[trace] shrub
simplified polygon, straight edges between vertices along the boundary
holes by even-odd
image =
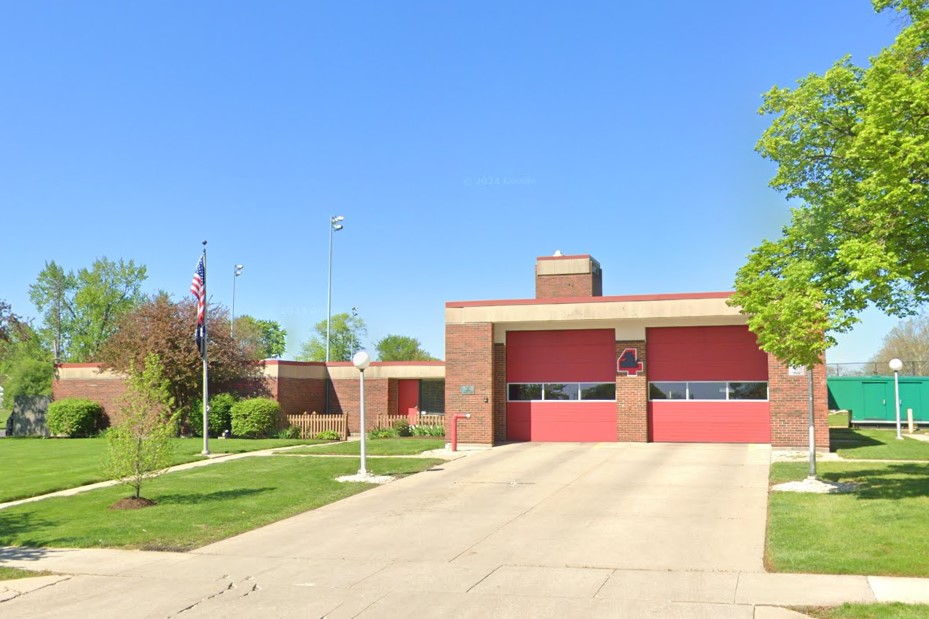
[[[408,420],[404,419],[398,419],[393,422],[392,427],[397,432],[397,436],[404,437],[412,436],[412,434]]]
[[[438,437],[444,437],[445,435],[444,426],[438,425],[418,425],[414,426],[410,426],[413,436]]]
[[[284,429],[280,430],[275,434],[275,438],[282,439],[297,439],[301,438],[300,434],[300,430],[298,427],[291,425]]]
[[[341,440],[341,435],[337,432],[333,430],[325,430],[327,431],[322,431],[316,434],[315,438],[321,440]]]
[[[95,434],[101,425],[103,414],[102,407],[97,403],[86,399],[74,398],[67,398],[49,404],[46,418],[49,431],[52,435],[72,437],[89,437]]]
[[[211,437],[217,437],[227,430],[231,430],[231,409],[238,400],[234,394],[228,393],[218,393],[210,398],[210,406],[208,422],[208,430]],[[189,430],[194,436],[202,437],[202,400],[198,399],[191,406],[188,415]]]
[[[378,427],[371,430],[368,434],[368,438],[372,439],[385,438],[395,438],[398,436],[397,431],[393,428],[386,428]]]
[[[269,398],[253,398],[240,401],[234,404],[231,409],[231,431],[234,436],[245,438],[266,438],[271,435],[281,413],[280,405],[274,400]]]

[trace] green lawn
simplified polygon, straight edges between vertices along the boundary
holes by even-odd
[[[849,416],[848,412],[842,411],[844,412],[830,413],[828,416],[829,427],[836,427],[847,428],[849,425]]]
[[[924,619],[929,616],[929,605],[921,604],[883,603],[861,604],[847,604],[838,607],[824,608],[802,608],[798,610],[818,619]]]
[[[929,577],[929,537],[926,533],[927,514],[929,510],[929,466],[922,463],[844,463],[818,463],[818,475],[822,480],[863,483],[861,487],[853,493],[827,495],[781,492],[770,492],[766,550],[766,563],[770,571]],[[807,472],[807,463],[774,463],[771,467],[771,483],[805,479]]]
[[[4,479],[0,487],[0,502],[35,496],[59,490],[75,487],[106,480],[102,465],[106,449],[106,440],[101,438],[85,439],[51,439],[5,438],[0,440],[0,471],[4,471]],[[215,439],[210,441],[211,453],[237,453],[293,445],[324,442],[311,440],[279,440]],[[175,439],[174,465],[201,459],[202,439]]]
[[[367,455],[415,455],[430,450],[443,448],[446,443],[445,438],[424,438],[410,437],[408,438],[384,439],[369,439],[365,441]],[[331,444],[317,447],[301,448],[287,451],[288,453],[301,454],[309,453],[328,454],[360,455],[360,441],[351,441]]]
[[[909,438],[904,434],[902,440],[896,439],[896,430],[884,429],[864,429],[830,428],[830,449],[846,459],[924,460],[929,461],[929,443],[915,439]]]
[[[371,484],[336,482],[335,477],[357,473],[358,464],[352,460],[339,458],[292,458],[276,456],[265,458],[248,458],[165,475],[143,485],[142,495],[157,502],[154,506],[137,510],[112,510],[108,507],[132,492],[126,487],[112,487],[67,497],[49,499],[0,510],[0,545],[47,547],[101,547],[183,551],[199,547],[344,498],[370,488]],[[427,469],[442,461],[420,458],[373,459],[367,466],[376,475],[406,475]]]

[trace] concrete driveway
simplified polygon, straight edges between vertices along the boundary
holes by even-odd
[[[288,520],[188,553],[152,553],[125,551],[37,551],[10,549],[0,552],[0,563],[78,575],[49,577],[48,585],[14,596],[0,606],[3,617],[288,617],[577,616],[749,618],[769,588],[762,566],[770,447],[753,445],[652,444],[517,444],[478,453]],[[865,582],[863,588],[839,593],[837,599],[874,599]],[[790,581],[784,587],[804,595]],[[828,603],[831,598],[818,597],[812,603]]]

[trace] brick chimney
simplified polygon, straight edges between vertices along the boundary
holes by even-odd
[[[554,256],[549,256],[538,257],[536,263],[536,298],[579,297],[597,297],[602,296],[602,273],[599,263],[589,255],[577,255],[565,256],[556,251]]]

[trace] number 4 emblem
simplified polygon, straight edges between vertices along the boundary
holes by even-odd
[[[625,348],[619,356],[617,360],[617,374],[624,374],[627,376],[637,376],[639,372],[644,372],[644,367],[643,362],[638,360],[637,352],[637,348]]]

